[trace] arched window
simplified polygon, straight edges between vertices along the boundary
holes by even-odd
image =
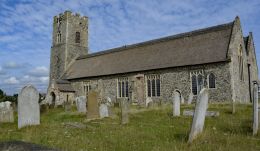
[[[152,95],[153,97],[156,96],[155,91],[155,79],[152,79]]]
[[[198,89],[197,93],[199,93],[203,87],[203,77],[200,73],[197,78],[198,78]]]
[[[58,31],[57,36],[57,43],[61,43],[61,33],[62,32]]]
[[[148,75],[147,78],[147,96],[150,97],[160,97],[161,95],[161,86],[160,75]]]
[[[161,88],[160,83],[160,79],[158,77],[156,80],[156,91],[157,89],[156,93],[157,91],[157,96],[160,96],[160,86]]]
[[[151,97],[151,82],[149,78],[147,81],[147,93],[148,97]]]
[[[118,98],[127,97],[129,97],[129,85],[128,78],[126,77],[122,77],[124,78],[118,78]]]
[[[244,80],[243,71],[243,50],[241,44],[240,46],[238,54],[239,52],[238,56],[239,68],[239,77],[242,82]]]
[[[191,79],[192,81],[192,93],[195,95],[197,95],[197,80],[196,75],[193,75]]]
[[[75,39],[75,43],[80,43],[80,32],[76,32]]]
[[[210,73],[208,77],[208,87],[211,88],[215,88],[215,75],[212,73]]]

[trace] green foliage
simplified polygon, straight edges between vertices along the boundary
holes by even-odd
[[[14,94],[13,96],[9,96],[5,94],[3,90],[0,89],[0,102],[10,101],[11,102],[17,103],[18,94]]]
[[[131,108],[130,123],[126,125],[120,125],[120,118],[117,116],[115,119],[107,118],[100,120],[95,120],[87,122],[85,114],[78,114],[74,112],[64,112],[63,108],[49,110],[41,115],[41,125],[37,126],[27,127],[20,130],[17,129],[17,117],[15,123],[9,124],[1,124],[0,129],[0,141],[15,140],[22,140],[65,150],[73,151],[86,150],[96,150],[103,151],[107,150],[142,151],[157,151],[161,150],[165,151],[194,150],[208,150],[233,151],[260,150],[260,135],[252,136],[252,107],[248,105],[237,105],[236,114],[231,114],[231,105],[210,105],[209,110],[220,112],[220,116],[215,118],[207,117],[205,123],[204,132],[191,144],[187,144],[188,134],[189,134],[192,118],[183,116],[177,117],[172,117],[171,114],[172,111],[171,106],[151,109],[143,109]],[[86,125],[86,129],[81,129],[65,126],[65,122],[79,122]],[[192,106],[182,106],[182,110],[194,108],[193,104]],[[115,114],[119,116],[119,109],[115,109]]]

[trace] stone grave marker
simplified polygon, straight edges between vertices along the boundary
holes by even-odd
[[[259,112],[258,109],[258,85],[257,81],[254,81],[253,84],[253,135],[256,135],[258,131],[258,126],[259,122],[258,119],[259,121],[258,112]]]
[[[80,96],[76,98],[76,102],[77,110],[79,113],[86,113],[86,97],[84,96]]]
[[[180,116],[180,109],[181,95],[178,91],[174,91],[173,96],[173,116]]]
[[[194,96],[193,93],[190,93],[187,104],[189,104],[187,105],[191,104]]]
[[[185,102],[183,95],[181,93],[181,104],[184,104]]]
[[[202,133],[204,125],[205,117],[208,106],[208,90],[205,88],[203,88],[200,92],[197,99],[195,108],[195,112],[193,117],[191,129],[189,136],[188,143],[190,143],[195,139],[198,134]]]
[[[101,104],[99,107],[100,118],[109,117],[109,113],[107,104]]]
[[[94,119],[99,118],[99,113],[98,98],[98,93],[96,91],[92,90],[88,93],[87,106],[87,119]]]
[[[129,108],[129,103],[127,99],[126,98],[122,98],[121,101],[121,124],[125,124],[129,123],[129,114],[128,116]]]
[[[153,100],[149,97],[147,97],[145,103],[146,101],[146,107],[148,107],[152,106]]]
[[[18,127],[19,129],[25,126],[30,125],[39,125],[40,123],[40,107],[38,102],[39,100],[39,93],[36,89],[36,88],[31,85],[30,85],[22,88],[22,89],[18,96]]]
[[[13,113],[14,112],[12,106],[11,107],[11,102],[7,101],[5,102],[1,102],[0,105],[0,123],[10,123],[14,122],[14,118]]]

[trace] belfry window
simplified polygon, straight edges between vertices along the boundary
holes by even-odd
[[[216,88],[215,83],[215,75],[212,73],[211,72],[208,76],[208,88]]]
[[[118,93],[117,94],[118,98],[128,97],[129,96],[129,92],[128,88],[129,90],[128,82],[128,78],[118,78]]]
[[[76,32],[75,39],[75,43],[80,43],[80,32]]]
[[[61,35],[60,31],[58,31],[57,36],[57,43],[61,43]]]
[[[151,75],[147,76],[147,97],[160,97],[161,95],[161,85],[160,76],[158,75]]]

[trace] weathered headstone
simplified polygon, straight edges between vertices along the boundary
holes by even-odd
[[[84,96],[80,96],[76,98],[76,102],[77,110],[79,113],[86,113],[86,97]]]
[[[126,98],[122,98],[121,101],[121,124],[125,124],[129,123],[129,114],[128,116],[129,108],[129,103],[127,99]]]
[[[193,117],[191,130],[189,136],[188,143],[191,143],[196,137],[199,134],[203,131],[204,124],[206,112],[208,107],[208,90],[205,88],[203,88],[200,92],[197,99],[195,108],[195,112]]]
[[[181,95],[178,91],[174,91],[173,96],[173,116],[180,116],[180,109]]]
[[[153,101],[150,97],[147,97],[146,100],[146,107],[148,107],[152,105]]]
[[[253,135],[256,135],[258,131],[258,126],[259,122],[258,119],[259,121],[258,112],[258,85],[257,81],[254,81],[253,84],[253,113],[254,111],[253,118]]]
[[[193,93],[190,93],[187,104],[189,104],[187,105],[191,104],[194,96]]]
[[[65,101],[64,104],[65,111],[67,112],[71,111],[71,103],[69,101]]]
[[[14,122],[13,111],[13,109],[11,105],[11,102],[7,101],[5,102],[1,102],[0,105],[0,123],[3,123]]]
[[[18,128],[21,128],[28,125],[39,125],[40,123],[40,110],[38,100],[39,102],[39,92],[33,86],[29,85],[30,86],[25,86],[21,91],[18,96]]]
[[[184,104],[185,103],[183,95],[181,93],[181,104]]]
[[[99,113],[98,98],[98,93],[96,91],[92,90],[88,93],[87,106],[87,118],[90,119],[94,119],[99,118]]]
[[[100,118],[109,117],[108,106],[105,104],[101,104],[99,107]]]

